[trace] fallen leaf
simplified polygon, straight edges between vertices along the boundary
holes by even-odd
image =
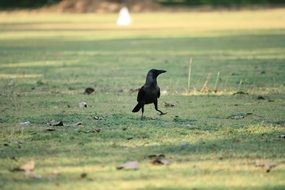
[[[85,89],[84,94],[88,94],[87,95],[94,93],[92,92],[95,92],[95,89],[90,87],[89,87]]]
[[[118,166],[117,167],[118,170],[124,169],[127,170],[138,170],[139,168],[139,163],[136,161],[128,161],[130,162],[126,162]]]
[[[53,120],[47,123],[49,124],[47,125],[52,126],[63,126],[64,125],[62,121],[57,121]]]
[[[79,105],[80,108],[87,108],[88,107],[86,102],[80,102]]]
[[[175,105],[175,104],[164,102],[164,106],[167,107],[174,107]]]

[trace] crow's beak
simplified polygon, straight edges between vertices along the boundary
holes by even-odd
[[[161,74],[167,72],[164,70],[158,70],[158,73]]]

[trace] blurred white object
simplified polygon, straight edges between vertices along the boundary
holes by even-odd
[[[25,122],[20,122],[20,125],[23,126],[27,126],[31,124],[31,122],[29,121],[23,121]]]
[[[132,20],[127,7],[122,7],[120,10],[118,19],[117,20],[117,25],[120,26],[127,26],[131,24],[132,22]]]
[[[162,92],[161,90],[161,95],[167,95],[168,94],[167,90],[163,90]]]

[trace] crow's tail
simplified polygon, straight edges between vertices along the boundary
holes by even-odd
[[[133,112],[137,112],[141,109],[141,105],[138,103],[134,108],[132,111]]]

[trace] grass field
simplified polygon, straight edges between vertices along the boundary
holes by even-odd
[[[176,190],[187,189],[255,189],[285,189],[285,138],[285,86],[285,9],[262,10],[232,12],[150,13],[133,15],[134,24],[126,28],[119,28],[115,26],[116,15],[34,13],[22,12],[0,13],[0,168],[0,190],[89,189],[103,190],[160,189]],[[136,92],[131,91],[144,84],[146,72],[152,68],[159,68],[169,71],[159,77],[159,85],[164,92],[159,101],[159,108],[169,113],[161,117],[155,112],[152,105],[146,107],[144,120],[140,121],[140,114],[130,113],[136,102]],[[31,160],[35,160],[35,175],[26,175],[22,172],[9,171]],[[164,154],[171,164],[158,166],[151,164],[148,155],[152,154]],[[127,161],[139,161],[140,169],[136,171],[117,170],[116,166]],[[189,57],[193,57],[190,92],[187,94],[188,63]],[[50,120],[63,121],[64,126],[47,126]],[[93,87],[96,92],[90,95],[83,94],[85,87]],[[79,103],[83,101],[87,102],[88,108],[80,108]],[[164,102],[175,104],[175,107],[165,107]],[[30,125],[20,125],[28,120]],[[239,91],[245,94],[232,95]],[[217,93],[214,91],[217,80]],[[221,76],[216,80],[218,71]],[[206,81],[206,88],[201,90]]]

